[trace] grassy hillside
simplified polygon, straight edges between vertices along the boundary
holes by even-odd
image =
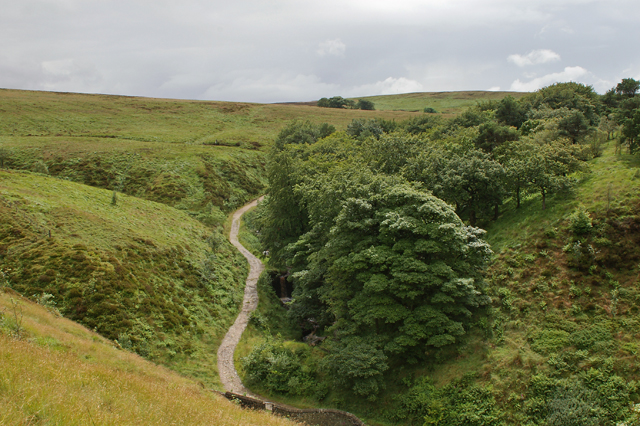
[[[354,118],[369,118],[373,116],[399,120],[412,116],[405,112],[379,111],[339,110],[292,104],[260,104],[175,100],[118,96],[26,91],[0,89],[0,136],[25,137],[52,137],[59,141],[68,141],[70,137],[88,138],[94,137],[151,142],[165,142],[200,145],[206,143],[215,143],[252,148],[256,148],[271,142],[282,128],[292,119],[310,120],[315,123],[328,122],[343,130]]]
[[[286,425],[292,423],[284,419],[261,412],[244,410],[203,388],[202,384],[183,377],[165,368],[153,364],[128,351],[117,349],[112,342],[81,326],[56,314],[53,310],[29,301],[4,288],[0,288],[0,408],[0,424],[5,425],[134,425],[175,424],[180,425]]]
[[[65,317],[78,321],[131,350],[201,379],[209,385],[217,385],[215,354],[219,341],[232,321],[242,299],[243,283],[247,268],[243,259],[218,230],[213,230],[185,213],[162,204],[124,195],[119,196],[115,205],[110,191],[27,172],[0,171],[0,255],[4,284],[23,294],[56,307]]]
[[[421,112],[426,108],[433,108],[439,113],[450,114],[456,114],[462,112],[464,109],[475,106],[478,102],[494,100],[498,101],[507,96],[512,96],[518,98],[527,94],[520,92],[498,92],[476,91],[465,91],[463,92],[426,92],[392,95],[371,96],[359,98],[368,100],[374,103],[376,110],[383,111],[414,111]]]

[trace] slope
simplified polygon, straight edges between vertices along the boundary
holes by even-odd
[[[153,364],[130,352],[118,349],[111,342],[79,325],[56,314],[55,310],[35,304],[4,288],[0,288],[0,407],[0,424],[97,425],[120,425],[125,424],[148,425],[166,424],[187,425],[286,425],[292,422],[264,413],[242,409],[223,398],[203,388],[202,384],[183,377],[165,368]]]
[[[112,192],[28,172],[0,171],[0,258],[4,284],[26,296],[47,301],[69,319],[75,320],[141,355],[196,377],[209,385],[218,384],[215,355],[218,343],[237,311],[242,298],[242,285],[247,268],[243,259],[226,240],[219,229],[208,228],[185,213],[162,204],[122,195],[113,203]]]

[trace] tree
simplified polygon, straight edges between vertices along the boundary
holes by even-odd
[[[501,126],[492,121],[487,123],[481,124],[478,128],[478,135],[474,142],[476,147],[483,150],[484,152],[491,153],[498,147],[507,142],[518,140],[519,136],[518,132],[513,127]]]
[[[632,78],[626,78],[616,85],[616,93],[626,97],[633,97],[640,89],[640,82]]]
[[[321,107],[334,108],[349,108],[351,109],[356,108],[356,103],[352,100],[344,98],[340,96],[335,96],[331,98],[322,98],[317,102],[317,106]]]
[[[322,138],[326,137],[335,132],[335,127],[326,123],[316,125],[307,120],[307,121],[294,120],[281,130],[275,141],[275,148],[281,150],[288,144],[311,144]]]
[[[629,117],[624,119],[621,132],[621,137],[628,146],[629,153],[633,154],[640,144],[640,108],[633,110]]]
[[[356,104],[356,108],[360,109],[361,110],[375,110],[375,104],[372,102],[368,100],[360,99]]]
[[[589,122],[581,111],[573,110],[566,116],[559,120],[558,125],[559,134],[568,138],[575,144],[583,140],[592,130],[589,124]]]
[[[383,128],[380,126],[379,122],[375,119],[371,119],[367,120],[363,119],[354,119],[351,123],[347,125],[346,133],[349,135],[359,139],[364,139],[369,137],[373,137],[379,139],[384,132]]]
[[[465,325],[474,309],[488,302],[488,298],[482,295],[480,273],[491,253],[488,245],[481,238],[484,231],[464,225],[450,206],[432,195],[408,184],[390,184],[383,179],[377,179],[364,197],[347,199],[334,223],[328,241],[313,262],[322,259],[327,271],[324,297],[337,320],[334,328],[338,335],[353,335],[364,336],[390,354],[403,354],[410,357],[421,357],[426,347],[439,347],[453,343],[465,332]]]
[[[428,154],[418,155],[411,163],[407,170],[409,179],[422,182],[438,197],[454,205],[457,215],[469,217],[470,226],[475,226],[479,216],[489,216],[489,212],[493,211],[495,216],[496,207],[500,205],[504,194],[503,185],[504,168],[488,154],[478,149],[439,150],[435,149]]]
[[[507,125],[519,128],[526,119],[526,110],[516,99],[511,96],[507,96],[500,101],[496,110],[495,117],[498,121]]]

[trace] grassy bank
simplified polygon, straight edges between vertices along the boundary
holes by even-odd
[[[8,290],[0,288],[0,407],[0,424],[12,425],[25,424],[70,425],[120,425],[125,424],[148,425],[166,424],[193,425],[282,425],[293,424],[283,419],[260,412],[244,410],[206,389],[199,383],[149,362],[130,352],[116,348],[112,342],[81,326],[56,314],[52,310],[29,301]]]

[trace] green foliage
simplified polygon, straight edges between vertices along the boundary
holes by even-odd
[[[572,344],[577,348],[587,350],[594,352],[600,352],[609,350],[613,346],[614,342],[611,332],[601,324],[596,324],[571,333],[570,339]]]
[[[209,369],[216,342],[208,336],[221,336],[237,311],[242,295],[241,282],[247,268],[219,230],[209,229],[186,214],[170,207],[125,195],[120,195],[117,205],[110,204],[112,192],[29,173],[11,171],[2,173],[2,180],[9,185],[0,189],[0,263],[7,283],[12,289],[35,299],[52,310],[97,331],[107,338],[126,342],[127,348],[150,359],[189,373],[210,384],[215,384],[217,379]],[[182,361],[189,358],[188,368]]]
[[[534,334],[531,338],[531,348],[535,351],[543,354],[547,354],[561,350],[570,344],[570,335],[567,331],[555,329],[545,329]]]
[[[356,108],[356,103],[352,100],[343,98],[340,96],[335,96],[331,98],[321,98],[317,103],[317,107],[334,108]],[[364,100],[367,104],[371,104],[373,107],[373,102]],[[367,108],[363,108],[357,107],[359,109],[369,109]]]
[[[441,388],[436,388],[428,378],[422,377],[403,395],[396,397],[398,406],[392,415],[392,419],[401,421],[405,424],[414,425],[481,426],[498,426],[503,425],[502,414],[496,404],[495,398],[491,389],[475,382],[471,376],[453,381]]]
[[[500,101],[495,113],[495,118],[500,122],[512,127],[520,128],[526,120],[526,110],[524,106],[511,96],[507,96]]]
[[[589,214],[584,205],[579,205],[575,210],[569,217],[569,225],[571,230],[575,235],[579,236],[583,235],[587,235],[591,233],[593,229],[592,220]]]
[[[253,348],[250,354],[242,359],[242,365],[246,375],[246,381],[248,385],[258,385],[273,393],[297,395],[307,395],[315,393],[317,389],[314,379],[315,371],[303,362],[308,355],[305,346],[297,346],[295,351],[282,342],[269,340]]]
[[[493,159],[489,154],[477,149],[471,149],[463,150],[454,148],[450,150],[433,150],[427,153],[421,153],[411,160],[407,168],[407,174],[411,180],[420,181],[438,197],[454,205],[456,213],[461,216],[469,219],[470,226],[475,226],[478,217],[490,217],[495,211],[496,206],[500,205],[504,194],[503,184],[505,171],[502,165]]]
[[[326,283],[332,283],[323,290],[324,297],[338,321],[334,328],[344,333],[360,335],[374,334],[384,346],[385,352],[400,354],[426,345],[438,347],[455,342],[457,336],[464,334],[464,324],[474,308],[487,302],[479,290],[478,273],[491,251],[481,239],[482,231],[463,225],[451,208],[433,196],[405,185],[389,185],[381,179],[361,188],[361,197],[347,199],[336,219],[324,249],[311,258],[308,268],[312,270],[319,267],[327,270]]]
[[[429,107],[425,107],[423,111],[424,113],[435,114],[437,113],[437,110],[435,108]]]
[[[632,393],[636,391],[636,385],[634,381],[629,382],[607,370],[593,369],[569,378],[551,378],[542,374],[534,375],[531,379],[529,386],[529,393],[525,407],[525,411],[531,420],[549,425],[568,426],[614,424],[630,417],[629,403]]]
[[[640,88],[640,82],[632,78],[626,78],[616,85],[615,92],[623,96],[630,97],[634,97]]]
[[[561,118],[557,124],[560,135],[569,138],[574,144],[582,141],[587,135],[593,131],[589,124],[588,120],[581,111],[572,111],[566,116]]]
[[[402,123],[402,127],[406,132],[410,134],[417,135],[425,133],[443,123],[443,121],[440,116],[419,116],[407,120]]]
[[[506,143],[511,141],[515,141],[519,139],[519,135],[517,131],[510,127],[497,125],[495,122],[489,122],[479,126],[478,131],[478,136],[475,138],[474,143],[476,147],[488,153],[492,152],[497,148]]]
[[[365,120],[361,119],[354,119],[347,127],[346,133],[351,136],[355,137],[359,139],[364,139],[370,137],[374,138],[379,139],[384,132],[384,131],[378,122],[374,119]]]
[[[368,100],[363,99],[359,99],[356,104],[355,106],[357,109],[364,110],[375,110],[375,104],[372,102]]]
[[[350,390],[355,394],[374,401],[377,395],[385,386],[385,382],[383,374],[388,369],[387,358],[383,351],[377,348],[366,339],[359,337],[349,337],[340,341],[329,356],[325,357],[323,364],[331,373],[333,381],[339,386]]]
[[[295,144],[311,144],[322,138],[326,137],[335,132],[335,127],[326,123],[323,123],[318,125],[314,124],[309,121],[304,121],[294,120],[283,129],[281,131],[275,141],[275,148],[278,150],[282,150],[286,145]]]

